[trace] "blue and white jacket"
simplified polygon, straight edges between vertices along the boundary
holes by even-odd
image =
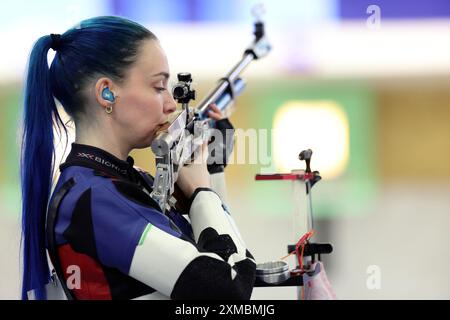
[[[132,158],[123,161],[103,150],[91,146],[75,144],[65,162],[60,167],[61,174],[50,201],[49,210],[55,210],[54,235],[58,262],[73,297],[77,299],[133,299],[137,298],[162,299],[250,299],[255,279],[255,261],[242,240],[234,221],[219,196],[211,189],[197,189],[190,200],[187,218],[174,208],[164,215],[150,196],[154,179],[147,173],[134,167]],[[79,277],[74,283],[74,274]]]

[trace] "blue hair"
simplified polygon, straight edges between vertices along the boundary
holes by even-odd
[[[61,102],[66,112],[76,120],[85,110],[85,99],[82,88],[100,76],[110,77],[116,81],[121,81],[125,78],[127,69],[136,61],[141,41],[147,39],[156,39],[153,33],[137,23],[119,17],[105,16],[82,21],[79,26],[69,30],[61,36],[57,48],[51,36],[43,36],[34,45],[29,60],[24,101],[24,116],[21,161],[22,208],[22,240],[21,244],[23,258],[22,299],[26,300],[28,291],[34,290],[35,299],[46,299],[45,285],[50,281],[50,274],[46,252],[45,222],[47,207],[50,195],[55,157],[53,128],[62,128],[66,129],[58,113],[54,98]],[[49,69],[47,60],[48,50],[54,46],[57,52]]]

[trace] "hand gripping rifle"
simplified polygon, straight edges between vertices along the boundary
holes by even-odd
[[[209,130],[208,107],[214,102],[222,112],[228,112],[227,108],[245,88],[245,82],[239,77],[241,72],[253,61],[263,57],[270,52],[271,47],[265,35],[264,24],[259,18],[259,14],[254,11],[256,18],[254,25],[254,40],[244,52],[243,58],[236,64],[226,76],[220,79],[218,85],[201,101],[197,107],[192,108],[188,106],[190,100],[195,100],[195,90],[191,90],[192,77],[189,73],[178,73],[178,82],[172,90],[173,95],[177,102],[182,104],[182,110],[169,125],[168,128],[158,133],[151,146],[156,159],[156,171],[151,196],[159,205],[163,213],[176,203],[176,199],[172,196],[178,176],[179,169],[190,161],[192,157],[209,138]]]

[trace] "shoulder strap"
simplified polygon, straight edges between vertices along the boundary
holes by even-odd
[[[66,295],[68,300],[76,300],[72,293],[68,288],[65,280],[60,261],[57,251],[55,235],[55,228],[57,219],[58,211],[61,202],[68,192],[75,184],[74,178],[72,178],[64,183],[62,187],[57,191],[52,200],[48,208],[47,216],[46,229],[47,240],[49,255],[52,262],[61,285]]]

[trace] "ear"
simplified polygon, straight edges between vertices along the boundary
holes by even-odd
[[[109,106],[112,102],[107,100],[102,97],[102,93],[105,88],[108,87],[113,94],[117,97],[115,90],[117,88],[114,84],[114,82],[109,78],[103,77],[98,79],[95,85],[95,96],[97,103],[101,106],[105,108]]]

